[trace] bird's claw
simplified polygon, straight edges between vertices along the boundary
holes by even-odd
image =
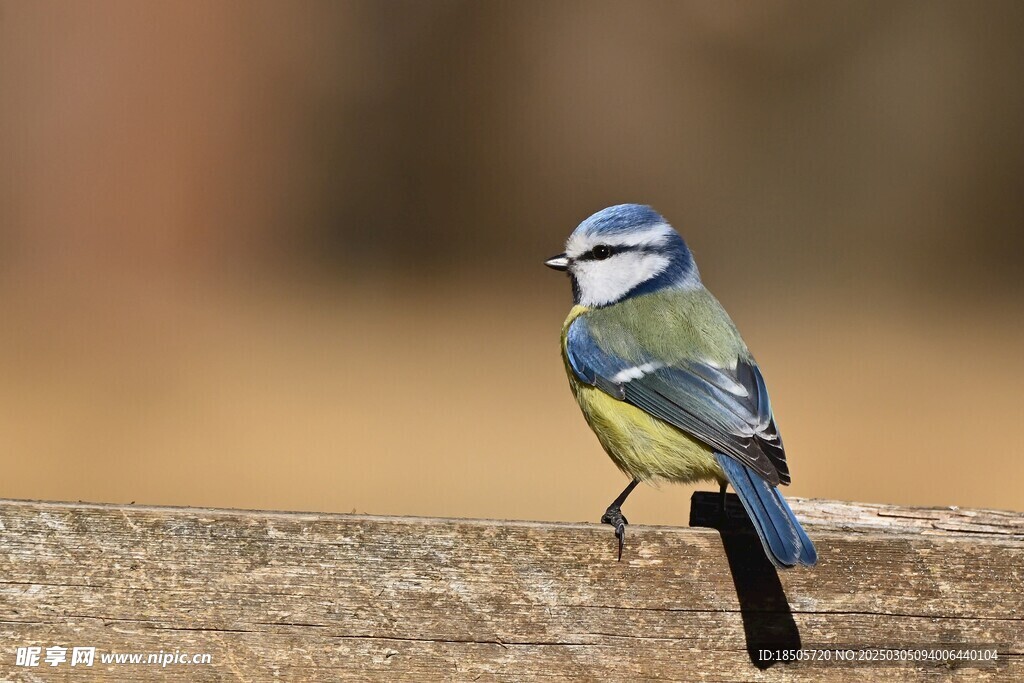
[[[618,561],[621,561],[625,538],[626,528],[628,521],[618,508],[609,508],[601,518],[601,522],[613,526],[618,543]]]

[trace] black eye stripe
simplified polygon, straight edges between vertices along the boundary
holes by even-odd
[[[647,253],[656,253],[663,250],[657,247],[646,245],[609,245],[601,244],[575,258],[576,261],[605,260],[617,254],[626,252]],[[603,254],[596,253],[600,250],[607,250],[607,254]]]

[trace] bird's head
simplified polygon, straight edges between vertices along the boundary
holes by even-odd
[[[700,277],[691,253],[681,236],[651,207],[634,204],[624,204],[603,209],[583,221],[567,239],[565,252],[546,261],[546,265],[556,270],[567,271],[571,278],[575,303],[588,307],[601,307],[619,302],[627,298],[672,287],[687,287],[700,285]]]

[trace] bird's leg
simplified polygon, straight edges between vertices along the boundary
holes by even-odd
[[[719,499],[720,507],[720,519],[724,520],[728,518],[727,509],[727,487],[728,485],[725,481],[720,484],[720,495]]]
[[[621,512],[621,506],[632,491],[640,482],[640,479],[633,479],[621,493],[608,507],[601,519],[602,523],[612,525],[615,529],[615,534],[618,541],[618,560],[621,561],[625,535],[625,528],[628,522]]]

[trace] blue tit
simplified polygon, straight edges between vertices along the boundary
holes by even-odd
[[[632,480],[609,506],[601,521],[614,526],[621,557],[627,521],[620,507],[640,481],[719,482],[724,496],[727,483],[732,485],[749,516],[768,557],[780,568],[817,563],[814,546],[777,487],[791,482],[783,445],[760,369],[724,308],[704,286],[692,255],[682,237],[656,212],[648,206],[625,204],[604,209],[583,221],[567,240],[565,252],[546,261],[546,266],[569,273],[575,303],[563,325],[561,339],[563,358],[571,389],[591,429],[617,467]]]

